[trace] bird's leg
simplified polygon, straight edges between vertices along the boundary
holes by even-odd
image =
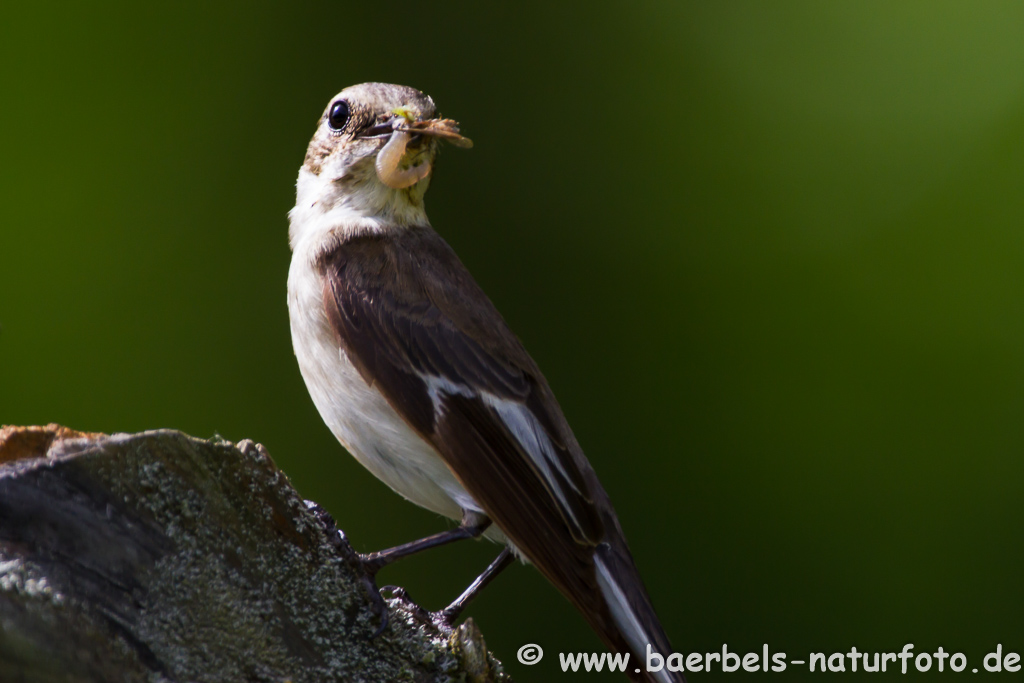
[[[384,631],[388,623],[388,612],[376,583],[375,576],[383,567],[393,562],[426,549],[436,547],[464,539],[478,537],[491,525],[491,520],[481,513],[464,511],[462,521],[459,527],[414,541],[384,550],[367,554],[358,554],[359,561],[364,571],[363,582],[377,606],[380,617],[380,625],[372,637],[376,638]],[[408,598],[407,594],[402,589],[400,597]],[[397,593],[398,589],[391,587],[392,593]]]
[[[467,588],[458,598],[447,607],[432,615],[435,620],[446,626],[450,627],[473,598],[512,562],[514,558],[510,548],[506,546],[497,557]]]
[[[366,572],[372,576],[385,566],[393,562],[424,550],[448,544],[459,540],[478,537],[491,525],[491,520],[482,514],[473,512],[464,512],[462,521],[459,527],[384,550],[367,554],[360,554],[360,559]]]

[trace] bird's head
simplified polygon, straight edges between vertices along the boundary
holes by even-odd
[[[299,180],[299,206],[304,201],[319,203],[320,212],[343,206],[362,215],[401,220],[403,216],[422,212],[422,198],[427,188],[440,140],[445,140],[462,147],[470,147],[472,142],[459,134],[457,125],[453,120],[437,118],[434,100],[416,89],[392,84],[367,83],[348,87],[331,99],[319,121],[317,129],[309,145]]]

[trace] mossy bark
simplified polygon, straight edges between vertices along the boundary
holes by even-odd
[[[390,625],[381,636],[371,638],[379,623],[372,599],[362,583],[353,552],[327,515],[306,504],[260,444],[199,440],[171,430],[127,435],[83,434],[52,425],[48,427],[6,427],[0,430],[0,681],[43,683],[158,681],[273,682],[507,680],[471,620],[450,632],[438,627],[421,611],[397,598],[389,601]]]

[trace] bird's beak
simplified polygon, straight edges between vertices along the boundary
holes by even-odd
[[[395,127],[395,130],[440,138],[460,148],[471,148],[473,144],[472,140],[463,136],[459,133],[458,123],[451,119],[436,119],[407,121]]]
[[[410,144],[425,137],[433,137],[445,140],[459,147],[466,148],[472,147],[472,141],[459,134],[458,124],[450,119],[420,119],[399,108],[395,118],[371,128],[363,133],[364,137],[388,137],[388,141],[377,154],[376,169],[379,179],[386,185],[394,189],[401,189],[413,185],[429,175],[432,167],[432,153],[404,169],[399,168]]]
[[[459,126],[454,120],[437,118],[423,120],[399,114],[393,118],[372,127],[363,132],[361,137],[390,137],[396,130],[414,135],[421,135],[435,137],[445,140],[460,148],[472,148],[473,141],[459,134]]]

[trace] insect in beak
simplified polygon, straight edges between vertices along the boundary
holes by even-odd
[[[366,132],[386,134],[389,125],[391,130],[390,138],[377,155],[376,170],[379,178],[386,185],[394,189],[401,189],[413,185],[429,175],[431,168],[431,162],[425,159],[419,164],[399,171],[400,163],[413,136],[427,136],[439,138],[461,148],[471,148],[473,144],[471,140],[459,134],[458,124],[454,120],[437,118],[422,121],[416,120],[404,111],[396,110],[397,116],[389,123],[378,125]]]

